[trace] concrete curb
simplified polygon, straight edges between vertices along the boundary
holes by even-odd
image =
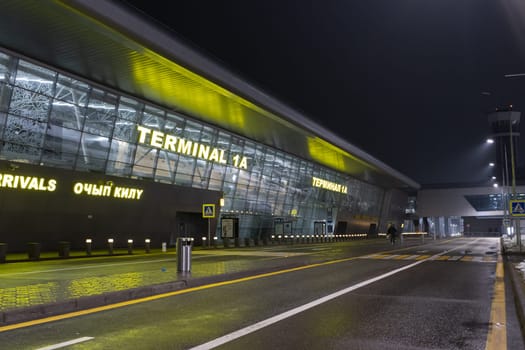
[[[166,283],[106,293],[98,295],[82,297],[58,302],[9,310],[0,312],[0,326],[4,326],[63,314],[112,304],[150,296],[187,288],[187,281],[181,280]]]
[[[513,293],[517,316],[520,324],[520,329],[523,337],[525,338],[525,283],[523,279],[518,272],[513,263],[508,257],[504,256],[505,267],[505,271],[508,275],[510,280]]]

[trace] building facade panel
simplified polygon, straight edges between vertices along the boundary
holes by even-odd
[[[371,223],[378,224],[382,215],[388,219],[389,214],[381,211],[386,189],[353,178],[348,175],[202,122],[183,114],[115,91],[51,68],[6,51],[0,54],[1,91],[0,116],[0,160],[10,163],[23,163],[36,166],[42,169],[61,169],[98,176],[100,181],[105,181],[108,176],[147,183],[202,190],[212,195],[199,195],[200,199],[212,198],[218,203],[215,193],[220,193],[225,202],[220,211],[222,216],[239,218],[239,237],[261,238],[275,233],[275,224],[285,223],[291,234],[314,234],[317,222],[325,222],[325,234],[348,233],[352,230],[366,231]],[[157,210],[157,221],[170,223],[160,228],[159,239],[189,233],[181,229],[179,217],[194,217],[194,224],[199,226],[198,211],[194,207],[167,211]],[[93,233],[113,230],[118,234],[130,234],[127,229],[119,230],[114,222],[106,221]],[[65,224],[56,219],[55,235],[71,232],[74,219]],[[135,234],[148,235],[145,225],[135,225]],[[171,200],[161,192],[157,191],[159,204]],[[13,227],[8,225],[10,232],[3,231],[1,241],[13,232]],[[151,208],[142,207],[151,219],[155,215]],[[216,224],[213,234],[221,236],[221,225]],[[37,216],[42,214],[37,207],[31,207]],[[396,205],[406,205],[406,198],[398,201]],[[1,188],[0,197],[6,195]],[[204,232],[191,232],[200,236]]]

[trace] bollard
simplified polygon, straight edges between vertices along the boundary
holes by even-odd
[[[6,262],[7,248],[8,247],[7,243],[0,243],[0,263],[4,263]]]
[[[32,242],[28,243],[28,256],[29,260],[39,260],[40,258],[40,243],[35,242]]]
[[[58,251],[59,257],[63,258],[67,258],[69,257],[70,249],[70,242],[66,241],[61,241],[57,243],[59,244]]]
[[[182,272],[187,272],[191,271],[191,263],[192,243],[193,239],[190,237],[178,237],[176,246],[177,248],[176,254],[177,256],[177,271]]]
[[[110,238],[107,242],[108,242],[108,253],[109,255],[113,255],[113,247],[114,239]]]
[[[146,253],[150,253],[150,239],[145,239],[145,251]]]
[[[162,242],[162,252],[166,252],[167,250],[167,246],[166,242]]]
[[[86,255],[90,256],[92,253],[92,239],[88,238],[85,240],[86,246]]]
[[[131,254],[129,255],[133,254],[133,241],[132,239],[128,239],[128,254]]]

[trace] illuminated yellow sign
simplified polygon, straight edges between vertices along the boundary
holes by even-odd
[[[215,204],[203,204],[202,209],[202,217],[205,218],[215,218]]]
[[[347,186],[335,183],[330,181],[315,177],[312,177],[312,185],[315,187],[322,188],[328,190],[345,194],[347,194],[348,189]]]
[[[221,164],[228,164],[228,160],[226,150],[213,147],[183,138],[168,134],[141,126],[136,126],[139,133],[138,142],[144,144],[163,150],[209,161]],[[246,157],[239,155],[235,155],[231,157],[231,165],[238,168],[247,169],[248,164]]]
[[[57,181],[54,179],[49,179],[41,177],[6,174],[0,174],[0,188],[6,188],[26,190],[47,191],[52,192],[56,190],[57,185]]]
[[[92,196],[107,197],[126,199],[131,199],[140,200],[144,190],[136,188],[122,187],[110,185],[99,185],[91,183],[86,183],[78,182],[73,185],[73,192],[78,195],[85,194]]]

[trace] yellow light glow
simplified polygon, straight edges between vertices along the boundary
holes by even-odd
[[[143,189],[118,186],[114,186],[112,182],[108,185],[102,185],[91,183],[76,182],[73,186],[73,192],[77,195],[86,194],[91,196],[108,197],[123,199],[131,199],[140,200],[142,196],[144,191]]]
[[[16,175],[5,173],[0,173],[0,187],[3,188],[15,189],[26,190],[45,191],[52,192],[56,190],[57,186],[57,180],[50,178],[51,179],[40,177],[32,176]]]

